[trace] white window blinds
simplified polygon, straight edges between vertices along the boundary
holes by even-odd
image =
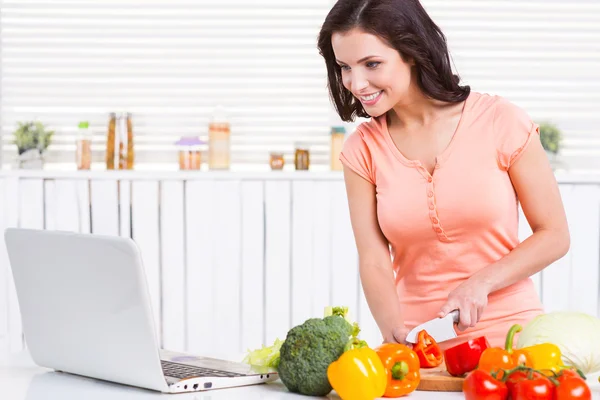
[[[558,125],[564,137],[560,160],[571,172],[600,167],[600,0],[505,0],[501,1],[481,0],[464,1],[456,0],[423,0],[422,4],[446,34],[457,70],[466,83],[476,90],[504,96],[525,109],[536,122],[550,121]]]
[[[212,106],[223,104],[231,115],[233,163],[268,163],[268,151],[284,151],[290,163],[296,140],[311,144],[311,163],[329,163],[329,126],[335,124],[326,90],[326,71],[315,45],[319,27],[332,4],[331,0],[284,1],[268,0],[178,1],[154,0],[59,0],[55,1],[1,0],[0,58],[1,90],[0,116],[4,146],[4,163],[16,153],[10,138],[16,122],[36,118],[58,131],[49,155],[50,160],[73,162],[76,127],[79,120],[89,120],[95,135],[95,160],[102,160],[108,115],[112,110],[133,112],[137,162],[177,162],[173,143],[179,136],[198,135],[205,139]],[[572,170],[600,168],[600,78],[600,2],[593,0],[501,0],[422,0],[425,7],[446,34],[458,73],[474,90],[502,95],[525,109],[536,122],[556,122],[565,137],[560,159]]]
[[[311,163],[328,163],[331,109],[326,90],[326,70],[316,48],[318,30],[331,5],[325,0],[307,0],[300,2],[269,0],[222,0],[217,2],[204,0],[53,0],[49,1],[1,0],[1,92],[0,115],[2,127],[4,164],[16,155],[16,148],[11,144],[16,122],[37,119],[57,132],[47,156],[48,161],[73,163],[78,122],[87,119],[94,134],[94,160],[102,163],[110,111],[132,112],[135,137],[136,163],[167,162],[176,167],[176,150],[173,144],[180,136],[197,135],[206,140],[208,124],[213,108],[218,105],[224,106],[232,126],[232,163],[268,163],[270,151],[284,151],[288,162],[293,159],[294,142],[301,141],[311,145]]]

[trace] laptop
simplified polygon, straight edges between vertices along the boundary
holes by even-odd
[[[23,331],[29,352],[34,362],[40,366],[67,373],[168,393],[192,392],[267,383],[278,379],[276,371],[220,359],[176,352],[160,348],[157,339],[146,278],[139,249],[132,239],[124,237],[19,228],[8,228],[5,232],[5,239],[21,314]]]

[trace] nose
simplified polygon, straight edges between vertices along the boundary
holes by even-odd
[[[348,85],[352,93],[357,93],[364,89],[368,87],[369,84],[364,73],[362,73],[358,68],[351,71],[351,73],[349,77],[350,81]]]

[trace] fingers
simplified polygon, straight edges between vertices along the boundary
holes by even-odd
[[[442,318],[446,316],[449,313],[457,308],[450,303],[448,301],[440,310],[440,311],[438,314],[439,317]]]
[[[409,346],[413,346],[405,340],[407,336],[410,331],[410,329],[404,326],[394,328],[390,334],[383,338],[383,343],[398,343],[403,344]]]
[[[468,306],[464,305],[460,305],[459,308],[459,318],[458,329],[461,331],[467,330],[466,329],[471,326],[471,319],[472,317],[471,310]]]
[[[460,290],[460,287],[449,295],[447,302],[441,307],[438,317],[443,317],[454,310],[458,309],[460,314],[458,324],[458,329],[462,331],[475,326],[481,318],[484,310],[487,305],[487,294],[480,293],[476,290]]]

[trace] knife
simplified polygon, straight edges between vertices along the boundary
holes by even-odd
[[[425,330],[437,343],[458,337],[453,325],[459,323],[459,310],[454,310],[442,318],[436,318],[419,325],[414,328],[407,334],[406,341],[410,343],[417,343],[417,338],[420,331]]]

